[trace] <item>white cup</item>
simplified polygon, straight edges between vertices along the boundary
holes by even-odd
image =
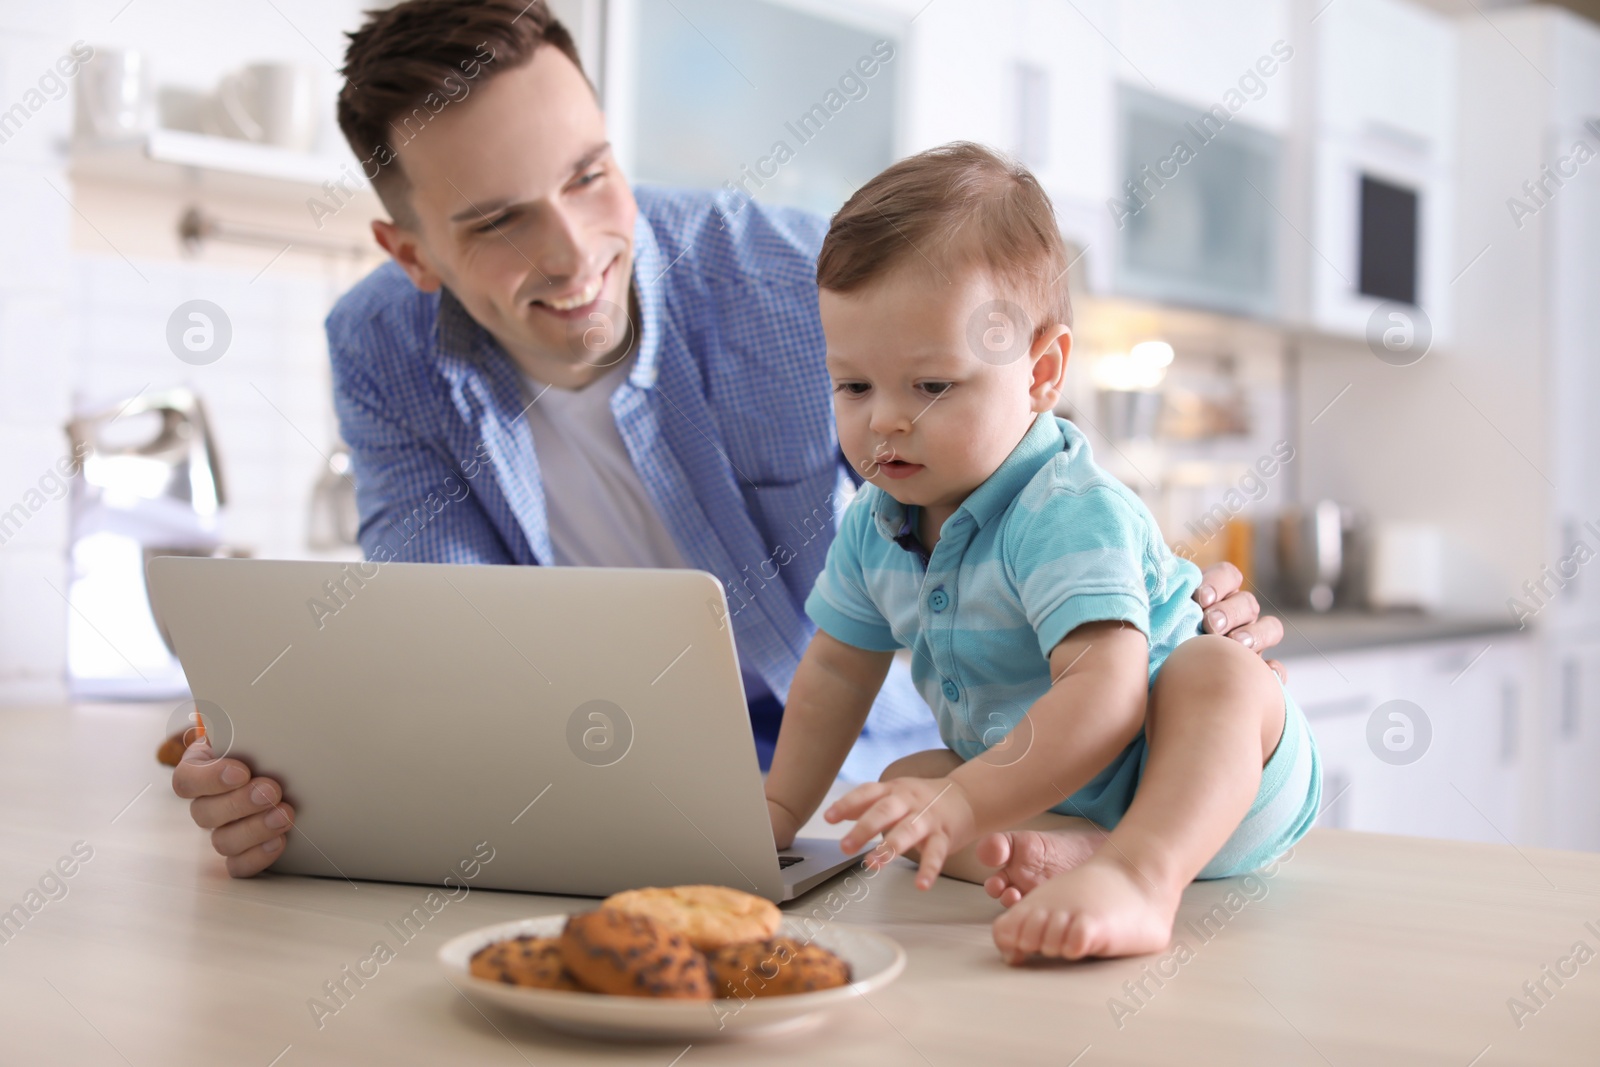
[[[81,69],[76,80],[76,122],[79,135],[100,140],[116,140],[136,138],[149,130],[153,113],[149,62],[138,50],[99,48]]]
[[[308,68],[286,63],[257,63],[224,77],[217,90],[218,116],[221,132],[231,136],[301,152],[309,151],[315,141],[317,126],[314,72]]]

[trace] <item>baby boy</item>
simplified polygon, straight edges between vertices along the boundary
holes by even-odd
[[[974,144],[953,144],[903,160],[863,186],[835,216],[818,259],[818,284],[841,448],[867,481],[849,505],[805,610],[819,627],[793,679],[766,791],[776,839],[784,847],[818,807],[858,734],[897,649],[910,649],[914,679],[937,719],[946,748],[905,757],[828,808],[827,821],[856,820],[841,844],[849,851],[883,833],[873,864],[910,852],[920,865],[915,882],[926,890],[940,872],[981,883],[1009,909],[994,922],[994,940],[1005,958],[1139,955],[1167,946],[1183,888],[1192,880],[1242,874],[1269,862],[1305,834],[1316,814],[1322,777],[1308,724],[1269,668],[1239,642],[1199,634],[1198,569],[1172,554],[1140,499],[1094,463],[1086,437],[1054,413],[1072,343],[1066,255],[1048,198],[1028,171]]]

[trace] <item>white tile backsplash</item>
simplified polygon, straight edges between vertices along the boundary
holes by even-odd
[[[67,607],[61,595],[67,591],[67,561],[56,548],[25,548],[12,541],[0,553],[0,669],[0,696],[4,696],[8,687],[19,682],[55,682],[58,686],[65,661]]]
[[[205,401],[229,497],[224,531],[229,542],[261,557],[294,558],[312,555],[304,541],[310,490],[337,438],[325,338],[320,324],[341,291],[321,277],[273,271],[252,280],[252,272],[206,264],[140,260],[136,264],[146,283],[116,256],[76,255],[72,263],[74,310],[85,326],[75,359],[79,394],[96,405],[117,403],[147,384],[152,391],[186,384]],[[178,305],[196,297],[213,301],[226,312],[234,332],[228,351],[213,364],[198,367],[179,360],[166,345],[167,320]]]
[[[6,457],[0,468],[0,538],[4,551],[54,549],[65,544],[68,505],[65,492],[61,488],[57,465],[70,453],[64,436],[49,426],[28,426],[7,423],[0,427],[0,454]]]
[[[57,294],[68,284],[70,205],[57,194],[71,195],[71,187],[62,169],[43,163],[18,162],[10,151],[15,141],[0,146],[0,203],[6,206],[4,229],[5,254],[0,256],[0,293]]]
[[[65,142],[72,116],[72,96],[29,95],[65,47],[65,15],[56,4],[2,4],[0,10],[0,203],[6,206],[3,249],[0,253],[0,704],[59,699],[64,693],[67,606],[55,590],[66,590],[67,499],[54,499],[53,467],[68,450],[61,427],[67,408],[74,329],[68,275],[71,187],[65,172]]]
[[[75,331],[64,295],[23,292],[0,294],[0,384],[0,424],[12,427],[61,426],[67,418],[71,379],[70,362],[64,357],[73,344]]]
[[[74,106],[71,81],[61,77],[56,65],[69,50],[69,43],[55,34],[0,32],[0,111],[7,115],[1,133],[0,156],[11,162],[50,163],[58,158],[72,127]]]

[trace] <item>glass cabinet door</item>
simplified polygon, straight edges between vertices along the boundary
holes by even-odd
[[[1219,107],[1207,112],[1124,86],[1119,93],[1121,118],[1120,187],[1111,205],[1118,233],[1116,288],[1124,295],[1271,318],[1277,309],[1274,202],[1278,200],[1278,137],[1244,125]]]
[[[901,48],[894,34],[844,15],[829,18],[823,5],[792,6],[766,0],[655,0],[613,4],[613,15],[626,19],[626,47],[613,52],[630,70],[607,72],[611,88],[625,83],[629,155],[633,180],[678,186],[723,189],[762,201],[831,213],[859,186],[894,160]]]

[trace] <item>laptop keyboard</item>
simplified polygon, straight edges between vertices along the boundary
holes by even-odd
[[[805,857],[797,856],[781,856],[780,854],[779,858],[780,869],[786,869],[803,861]]]

